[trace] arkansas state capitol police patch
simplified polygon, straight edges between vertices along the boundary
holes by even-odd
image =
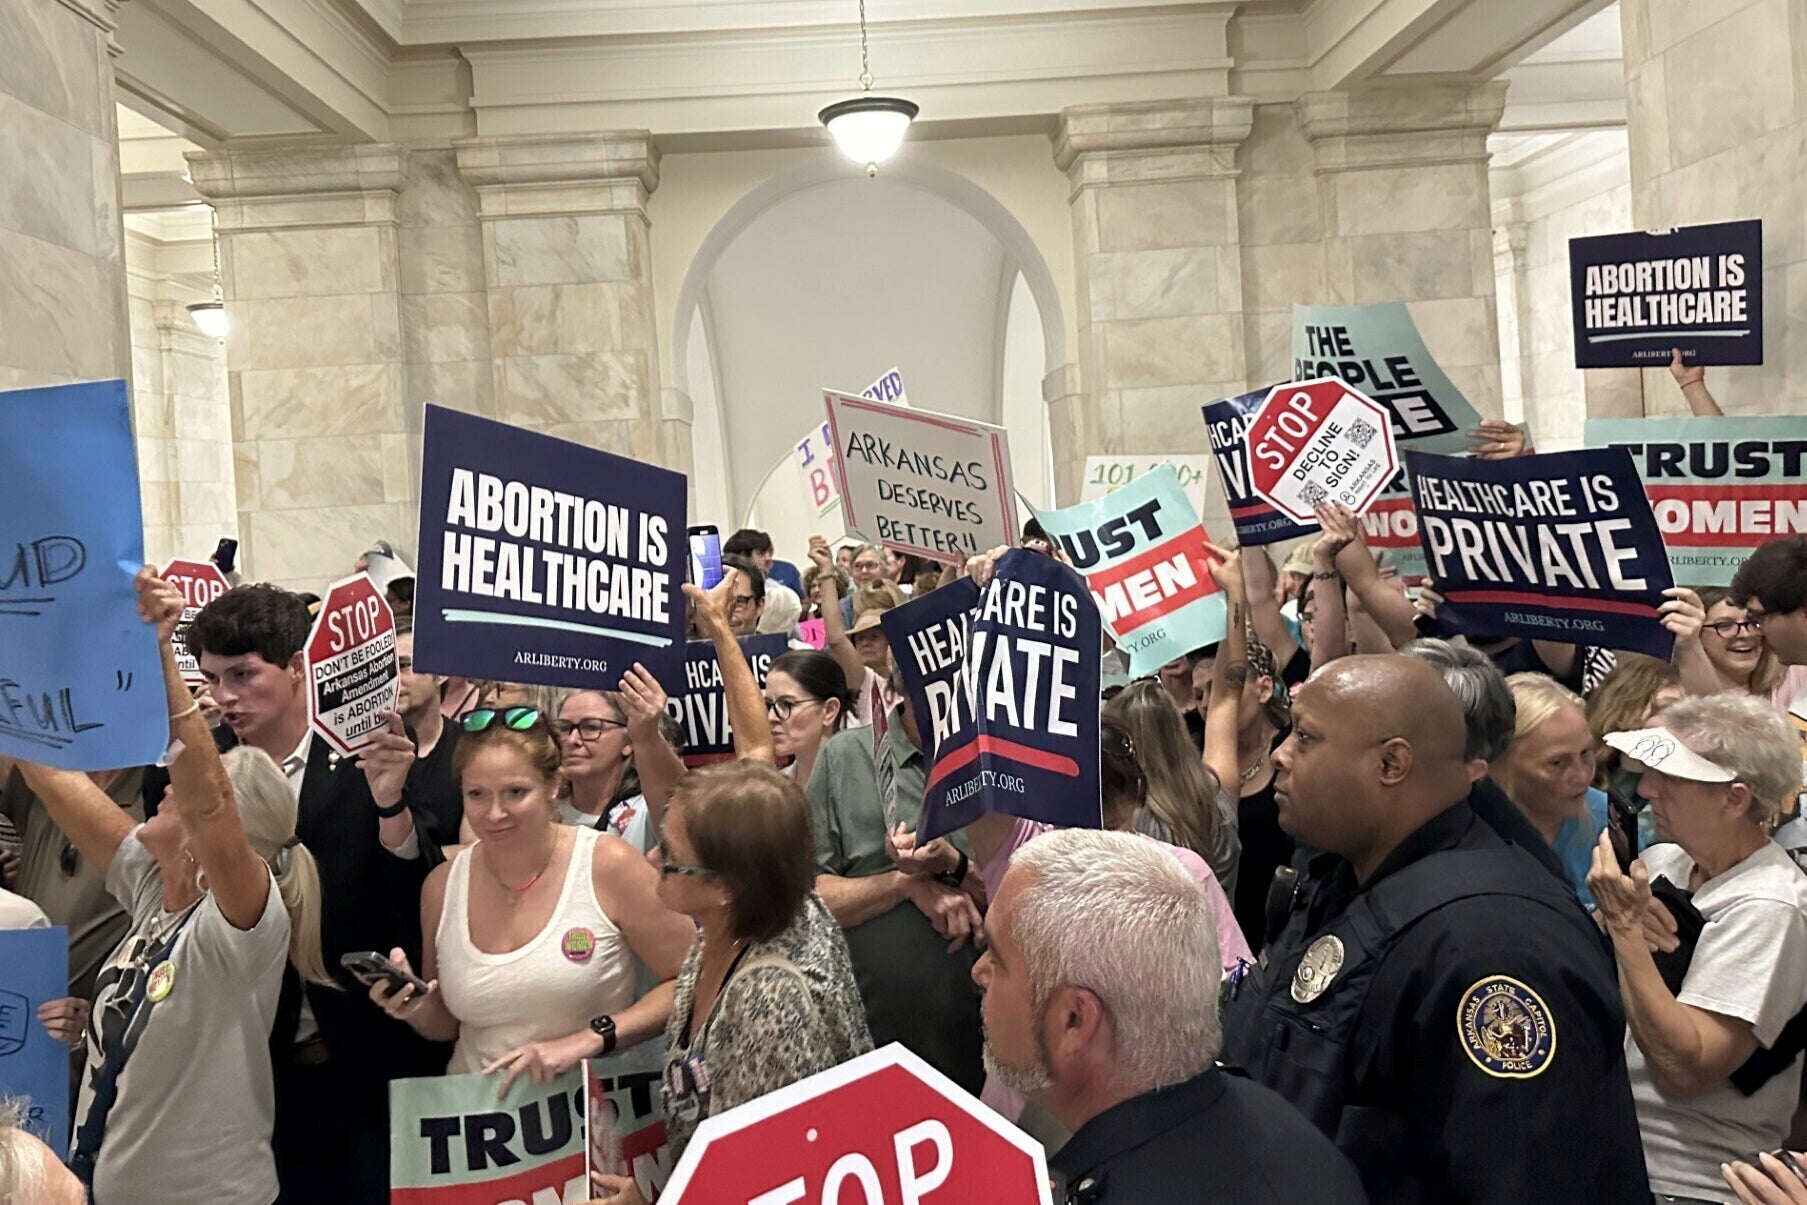
[[[1557,1038],[1555,1024],[1544,1001],[1529,987],[1510,977],[1495,975],[1478,980],[1462,996],[1456,1018],[1459,1039],[1471,1060],[1485,1073],[1500,1078],[1530,1079],[1542,1073],[1554,1059]]]

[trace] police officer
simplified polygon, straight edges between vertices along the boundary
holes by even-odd
[[[1623,1050],[1624,1023],[1614,974],[1595,929],[1570,892],[1523,851],[1506,843],[1464,803],[1470,788],[1461,705],[1431,665],[1397,655],[1341,659],[1309,680],[1294,699],[1292,734],[1276,753],[1279,823],[1302,845],[1316,850],[1263,967],[1232,986],[1226,1010],[1226,1058],[1293,1102],[1350,1156],[1374,1202],[1538,1205],[1650,1201]]]

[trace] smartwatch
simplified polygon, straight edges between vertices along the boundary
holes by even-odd
[[[602,1015],[590,1019],[589,1028],[603,1040],[602,1056],[607,1056],[615,1050],[617,1041],[616,1023],[611,1015]]]
[[[964,851],[958,851],[960,856],[956,868],[950,872],[943,872],[936,876],[938,880],[952,887],[958,888],[963,882],[967,875],[971,861]]]

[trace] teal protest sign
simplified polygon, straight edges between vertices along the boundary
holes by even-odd
[[[1034,512],[1047,534],[1057,540],[1087,584],[1112,635],[1131,657],[1130,674],[1140,676],[1187,652],[1222,640],[1225,630],[1226,598],[1209,572],[1205,531],[1172,466],[1163,464],[1104,497],[1061,510]]]
[[[1586,422],[1584,442],[1590,447],[1623,446],[1630,451],[1666,546],[1675,581],[1689,586],[1728,586],[1736,569],[1757,546],[1775,538],[1807,531],[1807,416],[1598,419]]]

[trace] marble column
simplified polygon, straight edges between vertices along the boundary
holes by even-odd
[[[0,164],[5,165],[0,185],[0,389],[131,375],[131,357],[119,193],[112,57],[117,0],[7,0],[0,8]]]
[[[1063,379],[1046,383],[1058,498],[1075,500],[1085,455],[1105,452],[1209,451],[1199,403],[1242,390],[1246,369],[1239,217],[1236,199],[1236,149],[1251,130],[1252,103],[1244,98],[1216,97],[1063,109],[1054,138],[1055,162],[1069,177],[1079,304],[1080,382]]]
[[[406,405],[397,197],[408,169],[408,151],[395,145],[379,145],[216,151],[189,156],[194,184],[217,208],[223,290],[230,327],[226,342],[231,420],[242,550],[247,576],[317,593],[331,579],[351,572],[357,554],[379,537],[412,551],[416,529],[417,474],[408,448],[419,427],[419,413]]]
[[[490,333],[494,414],[503,421],[645,461],[683,469],[689,446],[688,409],[681,394],[660,389],[646,201],[658,183],[659,150],[644,130],[584,134],[474,138],[455,142],[458,170],[477,192]]]
[[[133,411],[139,460],[147,561],[160,566],[177,557],[194,559],[209,556],[220,538],[237,536],[239,519],[234,484],[234,457],[224,353],[221,342],[196,331],[183,303],[134,297],[130,301],[134,364]]]
[[[1495,306],[1494,249],[1486,143],[1504,108],[1505,83],[1388,83],[1347,91],[1304,94],[1294,105],[1300,131],[1311,147],[1322,227],[1323,300],[1335,304],[1406,301],[1431,354],[1482,415],[1501,414],[1500,351]]]
[[[1709,386],[1727,413],[1807,413],[1807,207],[1800,198],[1800,182],[1807,174],[1807,5],[1798,0],[1724,0],[1706,5],[1675,0],[1620,0],[1634,228],[1646,229],[1748,218],[1764,220],[1764,364],[1709,369]],[[1648,413],[1685,413],[1685,404],[1662,368],[1644,371],[1643,403]]]

